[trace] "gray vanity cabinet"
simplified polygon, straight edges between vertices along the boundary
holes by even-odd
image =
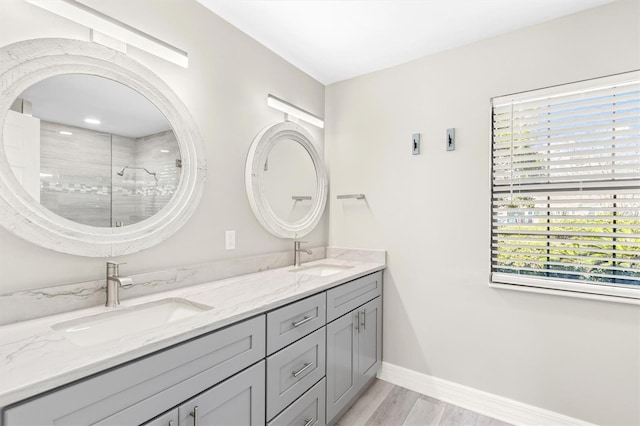
[[[173,346],[1,409],[0,426],[92,425],[99,426],[141,425],[146,426],[234,426],[278,425],[323,426],[331,423],[351,405],[377,373],[381,363],[382,272],[375,272],[254,317]]]
[[[382,313],[381,308],[381,296],[355,309],[327,325],[327,364],[326,419],[328,424],[349,405],[375,376],[381,364]]]

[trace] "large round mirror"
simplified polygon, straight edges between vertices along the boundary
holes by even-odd
[[[117,256],[136,252],[159,243],[177,231],[193,213],[201,196],[206,167],[200,136],[188,110],[175,93],[155,74],[123,54],[94,43],[63,39],[39,39],[19,42],[0,49],[0,182],[0,224],[13,233],[35,244],[65,253],[97,257]]]
[[[252,208],[259,221],[268,231],[277,236],[285,238],[299,238],[309,233],[318,223],[324,211],[327,195],[327,176],[323,160],[316,149],[311,135],[299,124],[291,122],[283,122],[268,127],[258,134],[251,147],[247,160],[245,179],[248,197]]]
[[[84,74],[63,74],[44,79],[27,88],[14,102],[5,119],[3,133],[4,147],[9,164],[15,176],[29,194],[44,207],[62,217],[80,224],[101,227],[127,226],[148,219],[160,211],[172,197],[179,183],[181,166],[180,150],[174,133],[167,119],[153,103],[136,91],[120,83],[100,76]]]

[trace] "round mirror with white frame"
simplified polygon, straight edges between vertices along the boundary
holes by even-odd
[[[35,39],[16,43],[0,49],[0,91],[4,92],[0,106],[0,211],[0,224],[13,233],[37,245],[65,253],[95,257],[106,257],[130,254],[158,244],[178,230],[195,210],[201,196],[206,167],[200,136],[187,108],[173,91],[156,75],[124,54],[91,42],[62,39]],[[15,136],[33,133],[30,141]],[[107,118],[98,124],[96,114]],[[35,150],[22,148],[35,145]]]
[[[300,238],[313,230],[320,220],[326,206],[328,181],[325,165],[314,144],[312,135],[298,123],[288,121],[269,126],[260,132],[253,141],[247,159],[245,171],[245,181],[248,199],[255,216],[264,228],[272,234],[282,238]]]
[[[63,74],[46,78],[26,89],[8,111],[4,122],[3,141],[7,159],[17,179],[34,199],[55,214],[78,223],[100,227],[118,227],[130,225],[152,217],[171,200],[179,183],[181,166],[180,152],[175,135],[168,121],[149,100],[126,85],[96,75],[80,74]]]

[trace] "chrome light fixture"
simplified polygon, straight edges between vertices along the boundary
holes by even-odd
[[[321,118],[294,105],[276,97],[270,94],[269,94],[267,98],[267,105],[273,108],[283,112],[287,114],[309,123],[320,128],[324,128],[324,120]]]
[[[121,41],[183,67],[188,68],[188,53],[181,50],[115,19],[74,0],[24,0],[29,3],[89,28],[100,33]]]

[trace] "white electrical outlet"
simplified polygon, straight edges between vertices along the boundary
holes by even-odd
[[[232,250],[236,248],[236,238],[234,229],[229,231],[225,231],[225,249],[228,250]]]

